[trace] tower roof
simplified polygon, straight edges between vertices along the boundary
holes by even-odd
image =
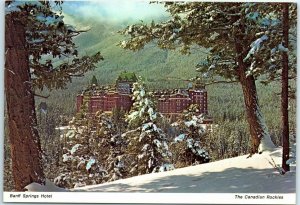
[[[117,81],[118,82],[136,82],[137,80],[137,78],[134,72],[129,72],[125,71],[123,72],[118,76]]]

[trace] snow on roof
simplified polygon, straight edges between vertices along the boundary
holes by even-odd
[[[176,97],[174,98],[178,97],[181,98],[185,98],[189,96],[188,94],[184,93],[178,93],[174,94],[171,94],[170,96],[171,98]]]
[[[196,89],[191,91],[194,92],[199,93],[208,92],[204,89],[200,89],[202,90]]]

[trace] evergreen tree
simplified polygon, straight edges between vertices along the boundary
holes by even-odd
[[[82,76],[86,71],[96,68],[95,64],[103,59],[99,52],[94,55],[78,57],[78,52],[75,48],[72,38],[82,33],[76,30],[71,26],[64,23],[59,1],[52,2],[46,1],[5,1],[5,47],[6,53],[5,58],[5,88],[9,131],[9,135],[11,146],[12,166],[15,188],[16,191],[23,191],[25,186],[33,182],[44,184],[45,178],[41,161],[42,157],[39,135],[36,127],[37,123],[35,109],[35,102],[36,88],[41,90],[45,87],[52,89],[63,88],[69,82],[73,76]],[[53,59],[58,59],[62,57],[68,58],[68,62],[62,61],[62,64],[54,65]],[[53,7],[58,8],[58,11],[53,11]]]
[[[117,107],[112,110],[112,115],[111,117],[113,124],[116,126],[118,133],[122,134],[121,133],[125,132],[126,128],[127,128],[128,124],[125,119],[125,116],[127,112],[122,109],[124,108],[119,108]]]
[[[205,144],[205,140],[203,138],[205,135],[206,130],[203,126],[203,121],[204,117],[199,113],[198,105],[190,105],[188,109],[184,111],[182,117],[176,122],[172,124],[178,130],[180,134],[175,138],[172,144],[171,148],[173,156],[173,162],[177,164],[181,167],[204,163],[209,162],[210,158],[209,155],[203,146]]]
[[[261,112],[259,106],[255,81],[259,75],[275,73],[271,72],[277,67],[270,67],[270,51],[269,46],[264,46],[268,40],[268,45],[275,47],[281,48],[278,35],[280,33],[278,25],[282,22],[276,17],[279,11],[278,4],[260,3],[245,3],[193,2],[164,2],[166,9],[171,15],[171,19],[158,24],[154,22],[148,25],[141,23],[129,26],[120,33],[131,36],[128,40],[120,42],[120,46],[126,49],[137,50],[141,49],[148,43],[154,41],[161,49],[175,49],[179,47],[184,55],[198,48],[196,45],[207,48],[209,53],[207,60],[198,64],[198,71],[202,72],[204,76],[209,77],[212,83],[218,82],[238,82],[242,87],[246,112],[252,143],[251,152],[252,154],[265,149],[272,149],[274,145],[271,140]],[[213,76],[221,76],[221,79]],[[295,16],[295,8],[293,14]]]
[[[98,81],[96,77],[95,76],[94,74],[91,81],[91,85],[94,86],[92,85],[98,86]]]
[[[93,117],[74,118],[70,123],[71,129],[66,135],[61,137],[66,137],[66,143],[64,150],[63,160],[64,164],[60,171],[60,175],[56,177],[55,182],[58,186],[70,188],[88,185],[97,184],[126,177],[123,153],[123,144],[121,137],[117,132],[116,126],[112,122],[110,116],[104,113],[97,112],[95,116]]]
[[[127,155],[132,159],[131,168],[129,172],[131,176],[173,169],[173,165],[168,163],[171,154],[168,148],[165,132],[157,126],[157,121],[160,116],[160,114],[155,111],[155,106],[151,98],[151,93],[147,93],[143,81],[139,77],[137,82],[133,84],[133,100],[134,102],[131,110],[127,118],[128,123],[131,130],[130,130],[122,135],[127,139],[128,148],[127,151]]]

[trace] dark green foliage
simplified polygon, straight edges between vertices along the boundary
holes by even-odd
[[[91,81],[91,85],[94,86],[92,85],[98,86],[98,81],[96,77],[95,76],[94,74]]]
[[[86,71],[92,70],[96,68],[95,64],[101,60],[103,60],[103,58],[100,53],[97,53],[92,56],[85,56],[79,59],[78,58],[74,58],[71,63],[62,63],[61,65],[57,66],[53,72],[50,72],[45,76],[39,78],[35,78],[34,81],[34,85],[38,88],[42,90],[43,90],[44,85],[45,86],[51,90],[52,89],[59,89],[63,88],[70,82],[72,82],[72,77],[78,77],[83,76]],[[33,65],[33,67],[37,67],[35,66],[42,67],[39,65]]]
[[[137,78],[134,72],[131,72],[123,71],[119,76],[117,79],[117,81],[123,82],[121,81],[132,82],[136,82],[137,80]]]

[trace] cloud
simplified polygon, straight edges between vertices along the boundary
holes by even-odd
[[[149,4],[149,2],[137,0],[99,0],[97,1],[69,1],[64,3],[63,8],[64,13],[68,15],[69,21],[71,17],[76,18],[82,18],[82,20],[104,21],[113,22],[120,22],[124,21],[133,20],[137,21],[140,20],[155,19],[162,16],[168,16],[162,4]]]

